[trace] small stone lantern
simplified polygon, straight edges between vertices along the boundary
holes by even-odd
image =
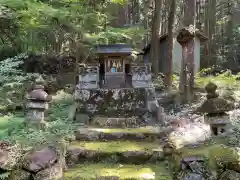
[[[232,110],[234,109],[234,105],[230,102],[218,96],[220,95],[216,92],[217,89],[217,85],[212,82],[210,82],[206,85],[205,89],[207,93],[207,100],[205,100],[203,104],[199,107],[197,111],[200,112],[205,113],[204,120],[204,121],[210,125],[213,135],[223,135],[231,131],[231,123],[229,114],[227,112]]]
[[[27,101],[26,104],[26,108],[27,112],[26,115],[29,122],[35,124],[40,124],[44,123],[44,114],[45,112],[48,108],[49,104],[48,104],[51,99],[52,99],[44,90],[44,86],[42,85],[35,85],[32,91],[29,92],[26,97]]]

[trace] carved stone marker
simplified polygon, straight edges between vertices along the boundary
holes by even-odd
[[[40,85],[35,85],[32,91],[27,94],[26,99],[27,99],[26,106],[27,114],[26,112],[26,117],[29,122],[35,124],[40,124],[44,123],[44,114],[45,112],[48,108],[48,103],[51,99],[51,95],[50,97],[44,90],[44,86]]]

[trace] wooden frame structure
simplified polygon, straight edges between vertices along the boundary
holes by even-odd
[[[116,44],[112,45],[98,45],[96,54],[98,55],[100,66],[102,69],[104,66],[104,74],[105,75],[101,74],[102,78],[100,79],[103,81],[102,85],[106,87],[117,88],[124,87],[126,84],[126,73],[128,73],[124,70],[126,69],[126,64],[130,65],[131,61],[130,58],[131,60],[132,49],[130,45],[122,44]]]

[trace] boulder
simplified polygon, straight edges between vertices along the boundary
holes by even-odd
[[[205,180],[205,179],[202,174],[200,174],[190,172],[188,173],[187,173],[182,177],[183,178],[178,180]]]
[[[56,164],[51,167],[50,167],[39,172],[34,175],[34,180],[62,180],[63,176],[63,169],[57,162]]]
[[[79,158],[80,156],[83,152],[83,150],[79,148],[70,148],[72,149],[68,149],[67,154],[66,160],[68,165],[73,165],[79,163]]]
[[[16,170],[13,170],[10,174],[8,178],[10,180],[30,180],[31,176],[31,173],[28,172],[20,169]]]
[[[191,144],[195,144],[199,142],[207,140],[210,136],[211,134],[211,130],[209,125],[202,123],[191,123],[182,128],[181,126],[177,128],[172,132],[169,135],[167,139],[166,144],[163,149],[168,155],[169,151],[169,148],[172,148],[173,151],[179,149],[184,146],[187,145]]]
[[[227,170],[223,172],[218,179],[219,180],[236,180],[240,179],[240,173],[238,173],[232,170]]]
[[[19,153],[17,148],[13,146],[11,146],[11,145],[4,142],[0,142],[0,168],[4,170],[10,170],[14,169],[15,165],[16,166]]]
[[[32,151],[34,152],[29,153],[24,157],[23,164],[23,168],[30,172],[32,172],[36,173],[44,169],[48,168],[56,162],[58,157],[56,153],[53,149],[49,147],[46,147],[42,149],[37,151]]]

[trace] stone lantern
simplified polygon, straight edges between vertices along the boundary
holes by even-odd
[[[44,114],[45,112],[48,108],[49,104],[48,104],[51,99],[52,99],[44,90],[44,86],[42,85],[35,85],[32,91],[29,92],[26,97],[27,101],[26,104],[26,108],[27,114],[26,112],[27,120],[31,123],[36,124],[40,124],[44,123]]]
[[[220,95],[216,92],[217,89],[217,85],[211,82],[206,85],[205,89],[207,93],[207,100],[199,107],[197,111],[203,113],[205,113],[204,119],[206,123],[210,124],[211,129],[213,135],[221,135],[225,134],[230,131],[231,131],[231,123],[229,114],[227,112],[232,110],[234,109],[234,105],[230,102],[218,96]]]

